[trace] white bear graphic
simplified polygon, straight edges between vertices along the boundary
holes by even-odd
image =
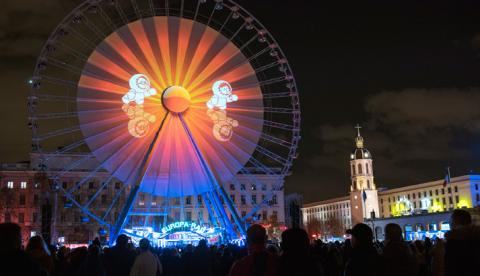
[[[144,98],[154,95],[158,92],[153,87],[152,89],[148,77],[143,74],[136,74],[131,77],[129,81],[130,89],[128,93],[122,97],[123,104],[127,104],[131,102],[136,102],[136,104],[140,105],[144,103]]]
[[[212,129],[214,137],[220,142],[224,142],[228,141],[232,138],[234,131],[234,127],[238,127],[239,125],[238,121],[234,119],[227,116],[227,110],[218,110],[208,109],[207,114],[212,120],[214,124]]]
[[[232,88],[230,84],[226,81],[222,80],[217,80],[212,86],[212,90],[213,94],[214,94],[206,104],[209,109],[217,108],[223,110],[227,108],[227,103],[234,102],[238,100],[238,96],[233,94],[232,93]]]

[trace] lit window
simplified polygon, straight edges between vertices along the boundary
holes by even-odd
[[[358,206],[355,206],[355,209],[358,209]]]
[[[146,204],[142,201],[140,201],[139,204],[140,206],[144,206]]]
[[[12,189],[13,189],[13,181],[8,181],[7,184],[7,188]]]
[[[27,185],[27,182],[23,181],[22,180],[20,187],[22,189],[26,189]]]

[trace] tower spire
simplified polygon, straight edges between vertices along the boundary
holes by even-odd
[[[360,133],[360,129],[363,128],[357,123],[358,124],[354,127],[357,131],[357,137],[355,139],[356,146],[359,150],[360,149],[364,147],[363,138]]]
[[[357,137],[361,137],[360,130],[362,127],[357,123],[355,127],[354,127],[357,131]]]

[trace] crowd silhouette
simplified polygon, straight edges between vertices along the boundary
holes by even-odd
[[[374,242],[371,228],[362,222],[351,229],[351,238],[344,242],[324,243],[320,240],[311,242],[306,232],[302,229],[288,229],[282,233],[282,241],[279,247],[273,244],[268,244],[266,231],[261,225],[252,225],[247,231],[247,247],[240,247],[232,244],[222,245],[208,245],[204,239],[196,246],[188,245],[181,248],[152,248],[148,239],[140,240],[138,248],[134,247],[127,236],[120,234],[114,247],[102,247],[98,239],[94,240],[89,246],[72,249],[47,246],[40,236],[31,237],[25,248],[22,248],[20,227],[13,223],[0,223],[0,275],[57,276],[71,275],[76,276],[119,276],[198,275],[202,276],[273,275],[287,276],[300,275],[343,276],[370,275],[409,275],[446,276],[457,275],[461,276],[480,275],[480,227],[473,225],[470,213],[463,210],[456,210],[452,212],[451,223],[452,230],[447,233],[445,240],[440,239],[408,242],[403,240],[402,231],[399,225],[391,223],[384,228],[385,238],[383,242]]]

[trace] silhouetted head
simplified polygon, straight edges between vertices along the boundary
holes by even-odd
[[[372,246],[373,244],[373,233],[371,229],[368,225],[361,223],[355,225],[352,229],[352,246],[355,248]]]
[[[470,225],[472,222],[471,214],[467,211],[465,210],[457,209],[453,211],[451,215],[451,219],[452,229],[454,229],[463,226]]]
[[[392,241],[396,242],[404,240],[403,239],[402,234],[402,230],[400,226],[398,224],[394,223],[390,223],[385,226],[385,240],[388,241]]]
[[[100,247],[95,244],[91,244],[88,248],[88,255],[94,257],[95,257],[99,256],[100,252]]]
[[[258,224],[253,224],[248,228],[247,233],[247,243],[250,245],[264,245],[266,242],[266,232],[265,228]]]
[[[46,254],[50,255],[50,252],[47,247],[42,237],[40,236],[34,236],[30,238],[26,248],[26,251],[30,251],[41,250],[45,252]]]
[[[11,252],[16,251],[21,249],[22,240],[21,235],[21,230],[20,226],[14,223],[3,223],[1,224],[0,225],[0,252]]]
[[[284,252],[289,253],[304,253],[308,252],[309,244],[309,240],[307,232],[305,230],[298,228],[294,228],[286,230],[282,234],[282,240],[281,247]]]
[[[207,241],[205,239],[201,239],[203,240],[200,240],[197,247],[200,248],[205,248],[209,247],[207,245]]]
[[[142,238],[139,243],[139,247],[144,251],[148,250],[150,247],[150,241],[148,239],[144,238]]]
[[[126,247],[126,246],[128,243],[128,236],[124,235],[126,234],[122,234],[118,236],[116,240],[116,245],[120,247]]]

